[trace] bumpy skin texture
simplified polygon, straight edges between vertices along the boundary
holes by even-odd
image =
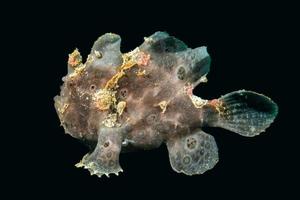
[[[209,71],[210,59],[205,47],[190,49],[181,41],[163,32],[157,32],[144,40],[143,44],[131,52],[124,54],[120,53],[120,44],[121,40],[118,35],[109,33],[102,36],[96,41],[86,62],[82,64],[82,58],[77,50],[69,55],[68,66],[68,74],[63,79],[60,96],[55,96],[55,106],[62,125],[68,134],[83,141],[91,147],[91,151],[75,166],[87,168],[91,173],[101,177],[102,175],[117,174],[122,170],[119,164],[119,156],[121,152],[126,152],[138,149],[150,149],[158,147],[163,143],[167,143],[171,165],[174,170],[188,175],[201,174],[214,167],[218,160],[218,150],[214,137],[200,130],[202,126],[220,127],[230,130],[244,136],[252,137],[264,131],[275,119],[278,110],[277,106],[272,100],[265,96],[254,92],[242,90],[230,93],[217,99],[205,100],[192,94],[193,88],[200,83],[207,81],[206,76]]]

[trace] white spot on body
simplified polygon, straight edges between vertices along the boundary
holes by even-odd
[[[99,51],[95,50],[94,52],[97,58],[101,58],[102,56],[102,55]]]

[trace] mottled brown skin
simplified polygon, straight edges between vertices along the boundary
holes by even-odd
[[[128,102],[126,111],[124,112],[123,119],[129,118],[132,123],[132,127],[133,131],[128,134],[128,139],[134,141],[135,141],[135,146],[149,148],[158,146],[168,138],[178,134],[182,134],[184,129],[195,128],[201,126],[200,117],[200,112],[195,108],[187,95],[183,93],[184,83],[176,78],[176,68],[169,72],[171,73],[166,73],[156,65],[152,64],[151,66],[144,66],[148,74],[137,78],[134,73],[135,67],[128,72],[128,76],[119,81],[120,89],[125,88],[129,92],[124,100]],[[157,105],[164,100],[168,102],[166,110],[163,114],[162,109]]]
[[[86,63],[82,65],[80,54],[70,54],[69,63],[69,74],[65,77],[60,96],[55,97],[55,106],[62,125],[67,133],[86,142],[91,148],[91,153],[86,155],[77,166],[86,168],[93,174],[100,176],[104,174],[108,175],[112,173],[118,174],[122,170],[119,164],[119,153],[139,149],[150,149],[158,147],[163,143],[167,144],[173,169],[178,172],[182,172],[189,175],[203,173],[214,166],[218,160],[217,147],[213,138],[199,129],[204,126],[219,126],[227,129],[227,120],[237,120],[231,116],[230,101],[221,99],[209,101],[200,100],[201,106],[195,106],[191,91],[205,77],[209,70],[210,60],[206,50],[188,49],[183,42],[164,33],[158,32],[147,39],[131,57],[134,62],[132,66],[124,71],[125,73],[109,91],[115,92],[116,103],[109,106],[107,110],[99,110],[99,99],[95,99],[95,95],[100,90],[104,89],[111,78],[120,71],[124,58],[120,52],[120,37],[114,34],[107,34],[101,37],[95,42],[89,58]],[[109,114],[116,113],[116,104],[122,101],[126,102],[126,106],[122,114],[118,113],[116,121],[117,125],[110,127],[102,123]],[[273,103],[268,110],[259,114],[255,111],[253,117],[255,119],[265,120],[260,131],[269,126],[275,117],[270,116],[275,108]],[[246,104],[239,103],[245,111],[249,110]],[[159,104],[164,101],[167,107],[163,108]],[[235,127],[229,129],[242,134]],[[270,105],[265,98],[261,96],[266,105]],[[259,95],[255,93],[255,98]],[[257,125],[254,123],[252,128]]]
[[[129,123],[132,130],[125,139],[135,141],[134,146],[144,148],[158,147],[164,141],[169,137],[186,132],[190,129],[201,127],[201,113],[193,104],[189,97],[183,91],[185,83],[178,79],[176,75],[176,69],[174,69],[167,74],[157,66],[148,64],[148,66],[137,66],[133,67],[126,72],[126,76],[119,81],[119,86],[116,98],[127,102],[126,108],[119,119],[121,124],[125,124],[127,118],[131,119]],[[100,88],[104,88],[105,84],[113,75],[110,70],[102,71],[98,69],[87,69],[82,72],[82,75],[71,78],[66,77],[66,87],[62,89],[62,94],[69,94],[68,99],[69,106],[64,115],[62,124],[73,137],[89,140],[97,140],[97,133],[99,129],[99,122],[104,120],[109,111],[99,111],[91,101],[93,93]],[[170,101],[164,114],[161,109],[157,104],[163,100]],[[141,76],[135,74],[140,67],[147,70],[147,75]],[[126,94],[124,94],[123,90],[126,90]]]

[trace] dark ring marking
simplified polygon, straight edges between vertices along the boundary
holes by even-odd
[[[107,140],[103,145],[105,148],[109,146],[110,144],[109,140],[108,142]]]
[[[120,97],[124,99],[127,98],[128,94],[128,92],[127,88],[124,88],[120,89]]]
[[[191,159],[190,157],[186,155],[185,157],[184,155],[182,162],[183,160],[183,163],[187,165],[188,164],[190,163]]]
[[[92,84],[91,86],[90,84],[90,90],[93,91],[96,89],[96,85]]]
[[[183,80],[184,80],[186,75],[186,71],[185,71],[184,67],[181,66],[181,68],[180,66],[177,72],[177,75],[178,79]]]
[[[190,149],[194,149],[195,148],[197,144],[197,140],[195,138],[191,137],[189,139],[188,137],[186,141],[187,143],[187,147]]]

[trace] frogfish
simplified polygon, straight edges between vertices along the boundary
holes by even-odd
[[[121,39],[119,35],[111,33],[104,34],[95,41],[85,63],[77,48],[70,54],[68,60],[68,73],[63,79],[63,84],[59,96],[54,97],[55,108],[62,126],[67,134],[82,141],[89,147],[90,151],[74,166],[86,168],[93,175],[98,176],[116,174],[123,171],[119,162],[119,155],[137,150],[147,150],[156,148],[163,144],[167,145],[168,155],[172,169],[179,173],[190,175],[202,174],[215,166],[219,159],[217,145],[213,136],[203,131],[203,127],[219,127],[229,130],[242,136],[251,137],[258,135],[266,130],[274,120],[278,112],[278,105],[266,96],[252,91],[240,90],[226,94],[216,99],[203,99],[193,94],[193,90],[197,85],[207,82],[207,75],[210,70],[211,59],[205,46],[192,49],[183,42],[165,32],[157,32],[149,37],[145,37],[141,45],[130,52],[122,53],[120,49]]]

